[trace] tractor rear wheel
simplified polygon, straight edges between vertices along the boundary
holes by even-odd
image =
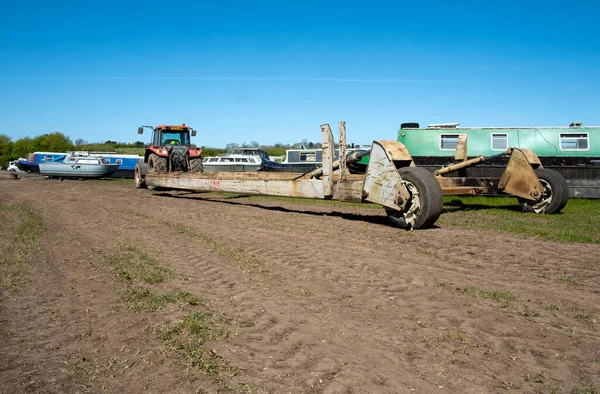
[[[408,230],[432,227],[439,217],[442,211],[443,199],[443,194],[440,184],[432,173],[426,169],[421,167],[405,167],[398,170],[410,195],[410,200],[406,203],[405,210],[401,212],[393,210],[385,210],[389,218],[394,225],[404,228]],[[414,214],[414,223],[411,228],[410,221],[405,220],[405,216],[410,216]]]
[[[153,153],[149,155],[148,162],[148,166],[147,170],[149,174],[153,172],[158,173],[164,173],[168,172],[167,162],[166,158],[161,157],[154,153]]]
[[[189,158],[190,168],[190,172],[203,172],[203,169],[202,158],[191,158],[190,160]]]
[[[540,168],[535,170],[536,173],[544,189],[541,197],[536,201],[532,201],[521,198],[518,198],[519,203],[525,212],[544,213],[552,214],[553,213],[559,213],[567,204],[569,196],[569,190],[568,185],[564,178],[557,172],[549,169]]]

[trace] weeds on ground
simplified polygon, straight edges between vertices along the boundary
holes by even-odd
[[[237,248],[218,242],[213,238],[175,223],[150,217],[136,211],[129,210],[128,213],[148,219],[157,222],[170,228],[178,233],[183,234],[201,242],[218,255],[234,262],[245,268],[250,272],[264,273],[269,271],[268,265],[257,257],[241,248]]]
[[[116,277],[120,279],[123,287],[120,293],[122,302],[126,305],[128,309],[137,312],[155,312],[160,310],[167,304],[175,304],[188,313],[177,322],[157,329],[159,337],[166,342],[171,350],[182,353],[185,359],[194,369],[212,377],[220,386],[219,391],[231,391],[226,382],[226,373],[237,373],[236,368],[232,367],[228,361],[217,355],[214,351],[206,349],[206,343],[211,340],[226,339],[230,333],[221,326],[231,320],[219,315],[209,309],[208,303],[195,295],[177,290],[161,292],[154,288],[156,284],[163,283],[175,275],[174,271],[162,265],[155,256],[139,247],[128,244],[118,244],[114,251],[107,256],[106,260]],[[241,319],[239,326],[251,326],[253,322]]]
[[[576,279],[567,275],[562,275],[557,279],[560,281],[565,282],[569,285],[575,286],[579,286],[580,284],[580,282]]]
[[[504,307],[508,306],[511,301],[515,301],[519,298],[517,294],[511,291],[501,292],[503,291],[491,291],[485,290],[473,285],[468,286],[459,286],[455,288],[455,289],[463,294],[470,295],[470,296],[494,300],[502,304],[503,308]]]
[[[2,275],[0,279],[0,289],[7,289],[18,287],[22,282],[28,271],[28,265],[30,261],[32,253],[39,247],[39,243],[44,231],[44,225],[42,217],[27,205],[22,203],[11,205],[0,201],[0,221],[2,224],[3,233],[8,235],[8,240],[5,245],[0,250],[0,272]]]
[[[151,254],[141,249],[134,245],[126,244],[118,244],[116,251],[109,255],[107,260],[113,271],[118,277],[126,281],[131,282],[135,280],[149,284],[153,284],[162,282],[173,274],[172,270],[159,264],[157,259]]]
[[[228,361],[217,355],[214,351],[205,349],[206,342],[212,340],[226,338],[228,335],[228,331],[219,327],[216,321],[216,317],[213,312],[205,311],[200,312],[194,312],[187,315],[180,321],[172,326],[161,331],[161,337],[169,343],[173,348],[184,352],[188,361],[194,366],[206,374],[216,376],[221,380],[219,375],[226,371],[234,372],[235,370]]]

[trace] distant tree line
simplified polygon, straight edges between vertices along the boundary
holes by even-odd
[[[80,138],[73,143],[69,137],[60,132],[55,132],[31,138],[26,137],[13,141],[8,135],[0,134],[0,166],[5,169],[9,161],[21,158],[26,158],[29,153],[40,151],[54,152],[83,151],[112,152],[143,155],[147,144],[141,141],[137,141],[133,143],[125,143],[109,140],[104,142],[90,143]],[[260,148],[264,150],[271,156],[284,156],[287,149],[321,149],[321,143],[314,143],[305,139],[295,144],[284,144],[279,142],[272,145],[261,145],[256,141],[237,143],[229,143],[223,148],[201,146],[204,156],[214,156],[221,155],[234,148],[245,147]],[[348,144],[352,148],[355,144]]]
[[[47,133],[33,138],[29,137],[24,137],[14,141],[7,134],[0,134],[0,166],[4,168],[8,165],[8,162],[20,158],[26,158],[28,154],[36,151],[55,152],[65,152],[78,150],[83,151],[95,151],[129,153],[134,151],[143,153],[145,144],[139,140],[133,143],[121,143],[109,140],[102,143],[88,143],[82,139],[77,139],[74,144],[69,137],[60,132]]]

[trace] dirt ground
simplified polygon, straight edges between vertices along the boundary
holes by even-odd
[[[384,211],[363,206],[227,196],[211,193],[177,193],[170,195],[135,189],[132,182],[61,181],[27,177],[17,181],[0,179],[0,203],[7,205],[24,204],[43,217],[44,230],[37,247],[32,250],[24,281],[17,287],[0,289],[0,392],[63,393],[178,393],[199,392],[280,393],[479,393],[514,392],[541,393],[597,393],[600,389],[600,245],[551,243],[508,234],[449,227],[410,232],[388,226]],[[170,269],[169,279],[146,286],[156,293],[183,292],[200,298],[201,303],[167,303],[155,310],[146,311],[128,307],[125,281],[115,274],[114,257],[132,254]],[[212,370],[192,362],[195,352],[167,339],[164,333],[181,323],[186,316],[200,309],[221,332],[206,339],[196,350],[220,364]],[[5,226],[1,249],[9,244]]]

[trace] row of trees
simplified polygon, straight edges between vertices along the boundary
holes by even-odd
[[[69,137],[59,132],[54,133],[44,134],[33,138],[25,137],[13,142],[11,138],[4,134],[0,134],[0,166],[5,167],[9,161],[14,160],[20,157],[27,157],[27,154],[36,151],[63,152],[75,149]]]

